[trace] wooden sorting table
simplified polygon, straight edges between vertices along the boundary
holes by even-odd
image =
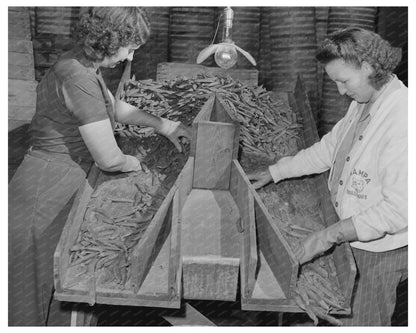
[[[214,94],[204,105],[193,123],[193,137],[189,158],[176,181],[166,196],[132,255],[130,288],[114,289],[97,286],[94,277],[74,286],[69,276],[69,249],[74,243],[82,224],[91,195],[104,176],[97,168],[93,169],[75,201],[54,256],[55,299],[62,301],[174,309],[185,308],[185,315],[179,317],[164,315],[165,319],[174,325],[212,325],[211,321],[189,304],[187,300],[211,300],[240,302],[242,311],[303,312],[292,299],[290,292],[297,280],[298,265],[292,252],[259,196],[252,187],[238,160],[239,126],[219,96]],[[306,148],[319,139],[302,81],[299,77],[294,92],[283,93],[294,112],[303,118],[303,141]],[[338,276],[340,286],[346,298],[351,299],[356,270],[349,245],[343,244],[335,249],[333,256]],[[316,175],[313,180],[321,195],[321,205],[326,226],[338,220],[331,203],[324,175]]]

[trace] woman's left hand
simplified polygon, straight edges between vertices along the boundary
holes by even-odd
[[[266,168],[266,169],[255,172],[252,173],[247,175],[249,180],[252,181],[252,186],[256,189],[258,189],[264,186],[273,181],[273,179],[268,168]]]
[[[187,140],[191,140],[191,129],[187,127],[180,122],[173,121],[163,118],[162,119],[162,125],[158,132],[168,138],[175,146],[179,152],[182,152],[181,138],[186,138]]]

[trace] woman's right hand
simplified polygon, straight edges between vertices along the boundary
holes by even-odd
[[[273,181],[272,174],[271,176],[270,172],[268,167],[267,169],[255,172],[247,175],[249,180],[253,181],[252,186],[256,189],[258,189]]]
[[[131,155],[125,155],[125,163],[121,171],[124,172],[132,172],[141,171],[142,169],[140,162],[137,158]]]

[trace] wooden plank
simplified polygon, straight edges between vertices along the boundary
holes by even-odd
[[[178,316],[161,316],[173,326],[217,326],[213,322],[203,315],[188,303],[185,303],[185,311],[184,315]]]
[[[240,257],[240,240],[241,236],[238,231],[237,227],[240,221],[240,216],[238,208],[229,192],[227,191],[196,189],[192,189],[186,200],[181,213],[181,252],[183,256],[196,256],[211,255],[229,257]]]
[[[178,190],[178,211],[181,211],[185,203],[186,199],[188,195],[192,189],[193,177],[194,161],[194,157],[189,157],[177,179],[175,183]]]
[[[263,252],[264,256],[274,275],[286,296],[289,297],[291,288],[295,287],[297,279],[298,265],[295,257],[286,241],[278,229],[274,224],[270,215],[257,193],[252,189],[254,200],[255,214],[257,230],[257,238],[259,250]]]
[[[177,297],[181,298],[182,292],[182,265],[180,247],[181,230],[180,228],[181,224],[180,213],[181,191],[177,190],[175,193],[173,200],[172,213],[172,223],[170,239],[170,256],[169,263],[168,290],[169,296],[170,298]]]
[[[235,301],[237,292],[239,264],[240,258],[228,258],[213,256],[190,257],[182,256],[183,278],[183,297],[186,299],[212,300]]]
[[[26,12],[28,9],[28,7],[18,6],[9,6],[8,9],[9,12]]]
[[[96,313],[95,312],[96,309],[85,304],[74,304],[73,309],[71,312],[71,317],[70,326],[97,326],[98,318]]]
[[[31,55],[32,55],[33,58],[33,45],[32,41],[28,40],[20,39],[9,38],[8,42],[9,62],[14,59],[10,59],[10,53],[21,53]]]
[[[260,299],[252,298],[244,300],[244,307],[241,309],[248,311],[261,311],[282,312],[301,313],[305,311],[297,306],[293,298],[287,299]],[[345,315],[349,314],[349,312],[344,310],[335,311],[331,309],[330,314]]]
[[[205,102],[200,111],[194,119],[193,123],[192,124],[192,138],[190,146],[190,155],[191,157],[195,157],[196,153],[197,133],[197,123],[201,121],[208,121],[211,119],[211,115],[215,100],[215,96],[213,93],[213,95],[209,97],[209,99]]]
[[[8,78],[11,79],[18,79],[28,81],[35,81],[35,72],[34,65],[15,65],[9,64],[8,67]]]
[[[254,207],[254,197],[249,189],[250,183],[242,168],[237,160],[233,160],[231,169],[230,192],[235,202],[238,207],[241,219],[240,223],[241,227],[240,231],[243,233],[241,259],[241,292],[242,298],[251,297],[256,280],[256,271],[258,259],[257,254],[257,248],[256,231]]]
[[[299,308],[295,303],[293,299],[256,299],[252,298],[250,299],[245,299],[243,304],[242,309],[246,311],[259,311],[282,312],[289,312],[294,313],[305,312]]]
[[[173,63],[169,63],[166,62],[158,64],[157,69],[156,80],[160,81],[171,80],[179,77],[192,78],[196,77],[200,73],[205,73],[213,75],[228,75],[234,79],[238,80],[247,85],[256,86],[258,85],[258,71],[254,69],[235,69],[225,70],[221,68],[217,67],[208,67],[200,65],[195,64]]]
[[[154,258],[149,260],[151,264],[149,270],[145,275],[144,280],[137,292],[137,298],[141,295],[150,295],[154,294],[165,295],[166,300],[168,298],[169,286],[168,287],[169,273],[171,269],[170,260],[170,252],[171,248],[170,243],[172,232],[171,230],[167,237],[162,230],[160,239],[156,240]],[[106,294],[110,296],[114,294],[114,289]],[[158,250],[159,246],[161,250]]]
[[[22,79],[28,79],[26,78],[30,73],[33,76],[30,79],[34,80],[34,59],[32,54],[28,53],[13,52],[9,51],[8,54],[9,77],[9,78]],[[25,74],[20,74],[21,76],[13,77],[11,77],[15,72],[19,73],[22,72],[17,69],[21,67],[25,70],[29,71],[30,70],[29,74],[23,75]],[[23,76],[26,76],[24,77],[20,77]]]
[[[183,293],[185,298],[200,299],[234,300],[236,293],[241,246],[241,235],[238,231],[237,224],[240,220],[240,215],[237,207],[231,195],[228,191],[193,189],[188,196],[181,212],[181,246]]]
[[[217,98],[215,94],[212,94],[204,104],[201,109],[197,116],[194,118],[194,122],[204,121],[208,121],[212,120],[212,113],[216,99]]]
[[[132,256],[132,282],[135,292],[140,292],[140,287],[145,279],[148,272],[152,269],[152,265],[159,252],[161,247],[165,242],[170,232],[170,251],[178,248],[179,244],[174,244],[179,241],[179,235],[178,231],[179,225],[177,220],[173,221],[173,199],[178,190],[181,196],[186,196],[190,190],[192,181],[192,175],[193,159],[189,158],[173,186],[170,190],[138,245],[134,250]],[[178,270],[179,259],[174,257],[180,255],[177,253],[170,252],[169,259],[169,269],[168,278],[166,281],[166,293],[170,293],[169,288],[174,286],[175,282],[180,283],[177,278],[175,271]],[[172,229],[172,224],[175,225],[175,229]],[[179,203],[180,208],[184,203]],[[176,293],[180,290],[177,286]],[[177,296],[172,294],[171,297]],[[177,210],[175,205],[175,211]]]
[[[174,185],[170,190],[152,220],[139,243],[132,252],[131,266],[132,274],[132,279],[131,279],[133,288],[136,293],[138,292],[144,280],[167,237],[170,232],[172,203],[173,197],[177,187]],[[168,288],[166,284],[166,293]]]
[[[208,120],[215,122],[221,122],[234,124],[238,124],[238,121],[237,121],[227,105],[225,103],[222,98],[220,94],[215,94],[215,102],[213,107],[212,114],[211,118]]]
[[[29,81],[13,79],[8,79],[8,99],[9,105],[20,106],[32,106],[36,105],[36,93],[37,81]]]
[[[99,304],[133,306],[153,307],[164,308],[171,308],[176,309],[180,308],[180,298],[169,299],[166,294],[146,295],[138,295],[132,292],[124,293],[120,292],[107,293],[103,294],[99,292],[96,293],[96,303]],[[54,296],[56,300],[68,302],[76,302],[87,303],[90,301],[90,297],[84,292],[79,291],[75,293],[65,289],[64,292],[55,291]]]
[[[21,39],[30,40],[31,38],[30,23],[29,12],[27,8],[23,9],[25,10],[19,11],[14,11],[9,9],[8,14],[8,38]]]
[[[265,257],[264,253],[261,250],[259,253],[259,267],[255,285],[254,286],[251,298],[256,299],[284,299],[288,298],[283,291],[272,271]]]
[[[197,136],[193,188],[219,189],[228,190],[229,186],[230,170],[230,166],[232,158],[233,148],[235,129],[234,125],[222,123],[205,122],[201,121],[197,123]]]
[[[223,122],[232,124],[235,126],[232,159],[238,160],[239,146],[239,138],[240,126],[239,122],[235,118],[232,112],[218,93],[216,96],[214,107],[213,110],[213,114],[210,121]]]
[[[8,119],[11,120],[19,121],[23,121],[27,123],[30,123],[36,111],[36,105],[23,106],[9,105],[8,110]]]

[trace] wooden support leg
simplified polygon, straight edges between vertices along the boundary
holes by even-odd
[[[279,312],[278,315],[278,326],[283,326],[283,317],[284,313],[283,312]]]
[[[181,317],[165,316],[163,316],[164,319],[174,326],[216,326],[216,325],[188,303],[186,303],[185,306],[185,316]]]
[[[75,305],[71,313],[71,321],[70,326],[97,326],[97,316],[94,311],[94,307],[83,305]]]

